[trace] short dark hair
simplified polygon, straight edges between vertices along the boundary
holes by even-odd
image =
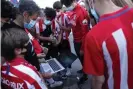
[[[1,55],[8,61],[9,61],[13,60],[16,56],[14,52],[15,50],[15,48],[24,48],[24,46],[29,40],[29,38],[27,34],[23,29],[17,28],[7,28],[9,29],[2,30],[1,33]]]
[[[22,0],[19,5],[19,9],[20,13],[23,13],[25,11],[29,13],[29,15],[32,15],[36,13],[39,13],[40,9],[38,5],[32,0]]]
[[[44,12],[47,18],[48,16],[51,20],[55,18],[56,16],[56,12],[53,8],[47,7],[46,7],[44,11]]]
[[[13,20],[16,19],[17,15],[20,14],[19,9],[16,7],[14,7],[13,10],[13,14],[12,18]]]
[[[61,3],[67,7],[71,5],[74,0],[60,0]]]
[[[8,1],[5,0],[1,0],[1,17],[4,18],[12,18],[14,14],[14,10],[13,7],[14,9],[13,5],[14,4],[12,4]]]
[[[53,8],[56,9],[62,9],[62,5],[63,6],[61,2],[60,1],[56,1],[55,3],[54,1]]]

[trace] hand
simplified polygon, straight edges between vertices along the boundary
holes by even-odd
[[[47,55],[43,53],[40,53],[36,55],[38,56],[36,57],[41,58],[43,58]]]
[[[52,44],[56,44],[57,39],[56,41],[56,39],[52,39],[51,43],[52,41]]]
[[[49,38],[50,42],[52,42],[53,44],[56,43],[56,38],[52,35],[51,34]]]
[[[52,77],[54,75],[50,73],[42,73],[42,77],[48,79]]]
[[[46,60],[44,58],[40,58],[39,60],[38,58],[39,63],[46,63]]]
[[[58,46],[60,44],[57,40],[55,44],[52,45],[54,46]]]
[[[54,43],[55,43],[56,40],[50,37],[48,37],[48,41]]]
[[[43,49],[43,51],[46,55],[48,52],[48,48],[44,47],[42,47]]]

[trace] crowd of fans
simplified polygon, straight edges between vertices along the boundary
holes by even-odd
[[[51,73],[42,73],[40,70],[40,63],[51,58],[57,58],[58,60],[59,55],[63,54],[71,53],[72,51],[70,46],[69,36],[71,32],[73,35],[73,42],[76,55],[79,59],[83,67],[81,70],[76,72],[83,75],[80,79],[79,84],[83,84],[88,78],[88,75],[92,75],[91,85],[92,83],[92,89],[133,89],[133,41],[133,4],[131,0],[79,0],[78,2],[75,0],[63,0],[57,1],[53,3],[53,8],[49,7],[44,8],[40,8],[33,0],[20,0],[19,7],[14,7],[9,1],[5,0],[1,0],[1,81],[2,89],[48,89],[47,85],[52,88],[63,85],[63,81],[56,81]],[[66,72],[62,77],[66,77],[71,75],[71,65],[65,67]],[[64,4],[65,8],[62,8]]]

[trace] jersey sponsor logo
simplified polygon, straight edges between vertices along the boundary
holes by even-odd
[[[1,78],[3,84],[4,84],[13,88],[14,89],[24,89],[24,86],[23,88],[24,83],[17,83],[4,78]]]

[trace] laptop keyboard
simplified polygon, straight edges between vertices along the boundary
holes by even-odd
[[[56,60],[51,60],[47,61],[53,70],[54,72],[60,70],[62,68],[54,61]]]

